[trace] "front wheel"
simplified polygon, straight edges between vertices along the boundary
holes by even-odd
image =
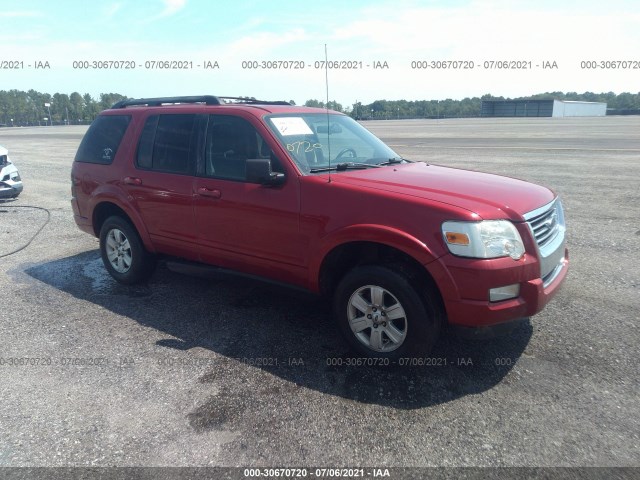
[[[339,284],[334,296],[334,313],[342,333],[350,345],[359,353],[368,357],[387,358],[394,359],[408,356],[425,355],[431,350],[438,336],[440,320],[438,308],[426,285],[414,286],[404,274],[383,266],[358,266],[348,273]]]
[[[100,233],[100,249],[103,262],[110,275],[119,282],[125,284],[134,284],[146,281],[154,271],[156,261],[155,257],[146,250],[135,228],[126,220],[119,216],[111,216],[103,223]]]

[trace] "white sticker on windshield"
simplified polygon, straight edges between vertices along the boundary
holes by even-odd
[[[282,136],[297,135],[309,135],[314,134],[302,117],[279,117],[277,118],[271,118],[271,120]]]

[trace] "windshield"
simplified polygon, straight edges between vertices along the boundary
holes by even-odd
[[[332,169],[341,170],[340,164],[352,164],[361,168],[385,164],[400,158],[397,154],[374,135],[351,118],[343,115],[317,113],[269,116],[269,124],[281,143],[304,173],[315,173]]]

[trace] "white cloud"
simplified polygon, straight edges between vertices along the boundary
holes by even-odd
[[[163,0],[164,8],[160,16],[169,16],[173,15],[184,8],[186,6],[187,0]]]
[[[636,60],[640,45],[640,13],[613,8],[601,13],[595,4],[584,3],[582,9],[531,2],[513,4],[504,0],[485,0],[447,8],[438,3],[423,2],[417,7],[398,0],[402,7],[386,2],[359,8],[350,15],[318,18],[297,12],[270,17],[258,9],[221,29],[203,29],[194,22],[207,20],[202,16],[186,15],[175,23],[184,30],[172,30],[175,36],[161,35],[149,24],[149,35],[128,36],[118,41],[88,34],[82,41],[51,38],[52,32],[43,30],[31,42],[12,35],[4,46],[16,57],[28,62],[44,59],[55,65],[50,73],[36,75],[30,70],[2,74],[6,86],[26,89],[40,85],[68,85],[68,89],[86,89],[92,92],[115,91],[134,96],[147,96],[204,92],[258,96],[302,100],[324,97],[324,72],[314,67],[314,61],[324,59],[324,43],[328,46],[329,60],[389,61],[390,70],[329,70],[330,96],[345,105],[357,99],[366,103],[379,98],[460,98],[488,93],[507,96],[521,96],[548,91],[637,91],[637,70],[613,70],[589,71],[580,68],[580,60]],[[539,63],[545,60],[557,61],[561,67],[557,70],[535,69],[516,71],[476,68],[472,70],[422,70],[409,68],[412,60],[471,60],[478,64],[485,60],[524,60]],[[167,19],[197,5],[186,0],[155,0],[155,11],[150,15],[129,15],[130,22],[121,28]],[[144,69],[143,61],[156,59],[192,60],[195,65],[214,59],[220,63],[220,70],[161,71]],[[139,66],[133,71],[95,71],[71,69],[72,61],[86,59],[135,59]],[[307,66],[300,70],[249,69],[240,66],[244,60],[303,60]],[[110,0],[101,11],[124,17],[126,3],[121,0]],[[0,12],[0,16],[39,16],[37,12]],[[43,91],[59,87],[43,86]]]
[[[510,8],[500,1],[475,3],[457,8],[434,7],[401,9],[375,8],[363,11],[359,18],[334,30],[332,36],[333,47],[345,50],[355,47],[366,47],[366,51],[376,54],[387,54],[395,58],[424,57],[436,60],[462,58],[477,60],[481,56],[501,55],[503,59],[521,59],[525,56],[539,59],[541,55],[571,57],[581,53],[595,53],[614,57],[625,44],[629,46],[627,53],[638,46],[638,32],[634,31],[640,19],[637,14],[621,15],[617,13],[597,13],[592,10],[581,11],[537,9],[533,6],[519,9]]]
[[[163,5],[163,9],[158,13],[145,19],[140,21],[141,24],[147,24],[152,23],[158,20],[173,16],[174,15],[183,10],[186,6],[188,0],[161,0]]]
[[[108,4],[103,10],[103,13],[104,17],[109,18],[113,17],[117,12],[121,10],[123,4],[119,3]]]
[[[248,59],[256,59],[266,56],[272,55],[284,47],[292,47],[292,51],[299,51],[296,46],[310,39],[304,29],[296,28],[284,33],[260,32],[246,35],[225,45],[218,45],[210,51],[216,57],[224,57],[235,60],[243,58]]]

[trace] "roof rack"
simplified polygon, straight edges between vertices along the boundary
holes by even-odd
[[[125,108],[129,106],[145,105],[148,106],[160,106],[164,104],[189,103],[204,103],[207,105],[217,105],[221,104],[220,100],[214,96],[205,95],[203,96],[185,96],[169,97],[147,98],[124,100],[118,102],[111,107],[112,109]]]
[[[110,108],[115,109],[125,108],[131,106],[161,106],[167,104],[202,103],[209,105],[236,104],[255,104],[278,105],[290,105],[290,103],[285,101],[268,101],[258,100],[254,98],[242,97],[220,97],[207,95],[201,96],[184,96],[168,97],[146,98],[123,100],[116,103]]]
[[[244,97],[228,97],[217,97],[218,99],[223,101],[223,103],[227,103],[254,104],[277,105],[292,105],[286,101],[275,101],[259,100],[254,98]]]

